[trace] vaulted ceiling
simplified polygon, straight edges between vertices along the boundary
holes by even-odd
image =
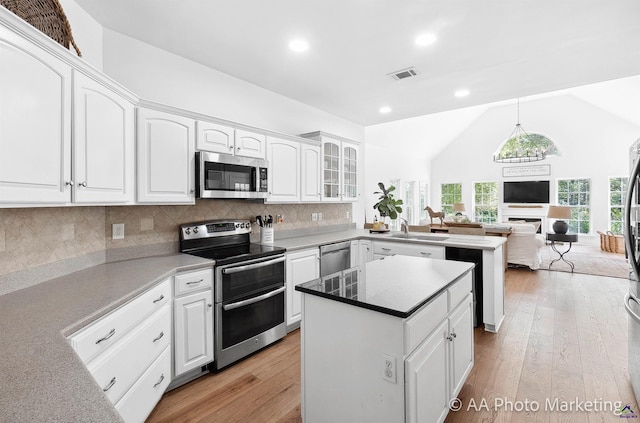
[[[368,125],[531,95],[602,81],[640,74],[640,0],[538,0],[534,1],[476,0],[277,0],[200,1],[192,0],[75,0],[104,27],[127,35],[264,88],[360,124]],[[387,74],[414,66],[418,75],[396,81]],[[297,38],[305,39],[310,47],[299,54],[288,48],[290,41]],[[421,34],[432,34],[436,41],[424,47],[414,41]],[[468,97],[454,97],[454,91],[468,89]],[[385,105],[392,110],[385,114],[378,112]]]

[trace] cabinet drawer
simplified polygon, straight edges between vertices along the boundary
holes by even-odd
[[[200,290],[208,289],[212,289],[213,283],[213,272],[211,268],[207,268],[199,271],[188,272],[175,275],[175,295],[177,296]]]
[[[373,250],[374,254],[383,255],[389,255],[398,254],[398,243],[385,242],[377,241],[373,241]]]
[[[111,348],[108,352],[94,360],[88,368],[109,399],[114,403],[123,395],[136,380],[171,342],[171,307],[168,303],[165,307],[152,316]]]
[[[409,354],[447,317],[447,293],[442,293],[406,321],[404,325],[405,354]]]
[[[463,276],[463,277],[447,290],[448,302],[448,310],[451,311],[472,291],[472,272],[470,271]]]
[[[114,344],[137,324],[169,302],[171,298],[171,290],[170,279],[167,279],[153,288],[137,297],[85,328],[73,335],[70,339],[72,346],[81,359],[86,363],[98,354]]]
[[[171,348],[167,347],[161,354],[123,397],[115,406],[124,420],[128,423],[142,423],[149,415],[170,383],[171,363]]]

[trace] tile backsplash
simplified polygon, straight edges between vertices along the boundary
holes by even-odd
[[[0,209],[0,275],[6,274],[92,253],[100,252],[105,250],[105,233],[104,229],[105,213],[105,207],[62,207],[58,208],[42,208]]]
[[[238,218],[255,220],[256,215],[283,215],[285,222],[274,225],[276,240],[279,232],[292,230],[350,223],[352,214],[352,204],[265,204],[241,200],[198,200],[194,206],[119,206],[0,209],[0,276],[91,254],[105,253],[129,247],[149,246],[157,244],[175,243],[177,252],[178,228],[179,224],[212,219]],[[125,239],[112,241],[112,227],[113,223],[125,223]],[[322,221],[312,221],[311,213],[322,213]],[[253,241],[259,240],[259,229],[254,227]]]

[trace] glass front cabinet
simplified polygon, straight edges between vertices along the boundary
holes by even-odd
[[[359,147],[357,143],[352,141],[342,139],[339,137],[320,132],[307,133],[301,136],[322,142],[322,201],[335,202],[346,201],[357,201],[359,193],[358,185],[359,181],[358,171]]]

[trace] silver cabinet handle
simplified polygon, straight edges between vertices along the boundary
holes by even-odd
[[[107,392],[109,390],[115,385],[116,381],[116,377],[114,376],[111,380],[109,384],[105,387],[103,388],[103,392]]]
[[[192,194],[196,191],[194,189],[190,189],[190,194]]]
[[[161,384],[163,382],[164,378],[164,374],[161,374],[161,376],[158,382],[153,385],[153,388],[155,388]]]
[[[195,281],[186,282],[187,286],[188,285],[198,284],[204,281],[204,279],[199,279],[201,280]]]
[[[67,181],[66,180],[65,185],[70,186],[74,186],[75,184],[73,180],[69,180],[71,181]]]
[[[161,332],[155,339],[154,338],[152,342],[154,343],[158,341],[164,337],[164,333],[162,330]]]
[[[116,332],[115,328],[113,328],[108,334],[101,338],[96,341],[95,344],[100,344],[100,343],[109,339],[113,336],[114,336]]]
[[[161,296],[152,302],[155,303],[162,301],[165,298],[163,294],[161,294]]]
[[[209,307],[207,308],[212,308],[212,304],[210,303],[206,305]]]
[[[383,247],[381,249],[384,251],[391,251],[391,248],[387,248]]]
[[[87,187],[87,183],[86,182],[82,182],[78,184],[80,185],[79,186],[83,187]]]
[[[234,303],[223,305],[223,310],[227,311],[242,307],[248,305],[253,304],[258,302],[269,298],[279,294],[285,291],[285,287],[282,287],[264,294],[257,297],[241,301]]]
[[[452,342],[453,342],[454,338],[455,338],[455,334],[450,334],[450,335],[446,337],[446,339]]]
[[[426,256],[431,256],[432,254],[433,253],[427,252],[422,252],[421,250],[420,254]]]

